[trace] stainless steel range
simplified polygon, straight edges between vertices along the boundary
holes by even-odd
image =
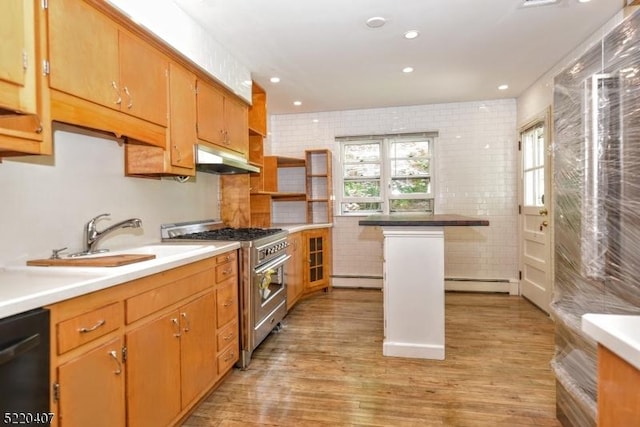
[[[280,322],[286,314],[286,285],[284,279],[284,269],[286,262],[290,257],[286,252],[288,246],[286,230],[271,228],[226,228],[222,222],[212,220],[170,224],[162,224],[161,229],[162,241],[197,241],[201,243],[208,241],[239,241],[241,245],[239,261],[239,307],[241,346],[239,366],[244,370],[248,367],[253,351],[268,335],[272,330],[281,328]]]

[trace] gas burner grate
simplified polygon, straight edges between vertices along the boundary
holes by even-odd
[[[228,227],[219,229],[186,234],[178,236],[173,236],[172,239],[206,240],[219,240],[242,241],[247,241],[254,240],[281,232],[283,229],[268,228],[270,229],[260,228],[234,228]]]

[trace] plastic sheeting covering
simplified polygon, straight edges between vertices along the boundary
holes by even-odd
[[[640,14],[638,10],[555,78],[554,95],[553,189],[555,244],[555,281],[551,312],[556,324],[556,347],[552,365],[557,381],[557,406],[560,420],[565,424],[583,427],[596,425],[597,401],[597,362],[596,343],[581,331],[581,315],[587,313],[640,314]]]

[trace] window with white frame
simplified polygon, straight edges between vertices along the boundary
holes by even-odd
[[[395,212],[415,212],[434,213],[433,171],[434,165],[433,152],[436,132],[425,133],[372,136],[338,137],[341,147],[341,175],[338,197],[339,215],[367,215],[373,213],[391,214]]]

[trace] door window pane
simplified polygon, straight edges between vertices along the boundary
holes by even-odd
[[[525,206],[544,206],[544,190],[545,186],[544,165],[545,161],[544,134],[544,126],[540,124],[528,129],[521,134],[521,138],[523,146],[523,163],[524,169],[523,173],[524,185],[524,202]]]

